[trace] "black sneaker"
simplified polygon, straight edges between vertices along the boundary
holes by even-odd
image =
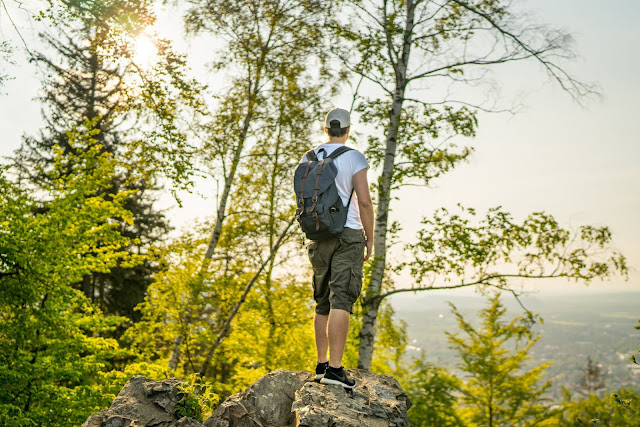
[[[325,373],[326,370],[329,365],[329,364],[328,360],[327,362],[319,363],[317,365],[315,371],[316,372],[315,381],[319,381],[324,377]]]
[[[325,384],[329,384],[340,385],[347,389],[353,389],[356,385],[355,381],[348,378],[345,371],[343,367],[335,368],[328,366],[325,373],[324,377],[320,381],[320,383]]]

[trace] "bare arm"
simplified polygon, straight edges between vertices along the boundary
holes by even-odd
[[[358,202],[361,222],[362,222],[366,238],[366,253],[363,260],[367,260],[371,256],[373,248],[373,237],[374,215],[373,206],[369,190],[367,175],[368,167],[357,172],[353,177],[353,183]]]

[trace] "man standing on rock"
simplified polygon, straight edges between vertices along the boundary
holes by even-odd
[[[367,174],[369,165],[361,152],[351,148],[344,148],[350,131],[350,115],[348,111],[336,108],[330,111],[325,118],[324,131],[329,137],[328,141],[303,156],[301,163],[310,165],[311,160],[320,161],[330,158],[337,169],[334,183],[343,205],[330,208],[332,212],[346,208],[346,220],[343,230],[337,235],[312,241],[308,244],[308,255],[314,271],[313,282],[313,292],[316,303],[314,322],[315,338],[317,350],[316,380],[324,384],[337,384],[349,389],[355,387],[355,381],[347,377],[342,361],[349,329],[349,317],[353,310],[353,306],[361,292],[363,275],[363,261],[368,259],[372,253],[373,243],[373,206],[370,195]],[[313,213],[313,217],[320,228],[318,217],[323,212]],[[300,187],[302,188],[309,171],[308,166]],[[315,180],[316,200],[320,179]],[[309,211],[303,204],[299,212]],[[330,358],[326,356],[330,349]],[[316,207],[315,200],[312,208]]]

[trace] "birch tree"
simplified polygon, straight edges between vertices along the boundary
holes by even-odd
[[[219,101],[213,120],[203,126],[205,161],[221,184],[213,226],[198,275],[205,275],[211,266],[222,236],[225,221],[231,214],[229,205],[240,174],[248,161],[254,161],[251,148],[259,144],[270,145],[281,136],[272,134],[266,135],[260,130],[273,124],[273,118],[282,116],[272,108],[280,99],[309,106],[308,100],[294,99],[296,90],[324,79],[327,72],[323,64],[323,58],[316,55],[323,42],[322,12],[327,4],[318,0],[277,0],[232,2],[213,0],[193,0],[184,21],[190,33],[213,35],[221,45],[213,70],[226,72],[230,77],[224,94],[219,96]],[[186,332],[176,337],[169,366],[174,369],[180,361],[181,347],[186,337]],[[302,129],[310,124],[309,118],[303,115],[297,126]],[[317,65],[315,73],[308,73],[306,67],[315,58]],[[187,310],[181,322],[186,325],[190,324],[191,312]],[[194,301],[199,296],[193,293],[186,298]],[[213,353],[219,340],[207,352]],[[297,151],[288,151],[286,155],[297,155]],[[309,92],[313,100],[318,99],[316,94]],[[272,217],[267,223],[275,224]]]
[[[283,76],[273,86],[283,96],[266,98],[261,108],[270,113],[253,135],[260,142],[247,147],[246,157],[250,159],[239,171],[216,252],[205,272],[201,270],[201,253],[210,240],[202,238],[204,227],[188,233],[166,250],[163,258],[168,262],[150,289],[151,293],[141,308],[144,312],[143,321],[128,332],[140,354],[155,354],[163,359],[168,337],[182,336],[180,360],[176,368],[185,372],[196,371],[215,383],[215,390],[224,395],[237,391],[274,368],[304,369],[313,350],[313,338],[308,327],[311,318],[307,284],[288,271],[290,255],[299,249],[296,233],[281,234],[282,230],[289,230],[295,207],[289,191],[290,173],[310,144],[308,125],[317,118],[317,86],[300,85]],[[268,248],[280,247],[275,256]]]
[[[222,97],[215,120],[208,127],[211,136],[205,149],[209,154],[209,158],[221,168],[223,185],[218,201],[215,224],[204,259],[204,269],[213,255],[219,240],[233,183],[255,128],[261,124],[260,119],[266,118],[265,101],[271,96],[279,96],[274,85],[283,75],[294,81],[302,76],[304,70],[303,66],[317,50],[322,40],[322,33],[319,27],[323,5],[319,0],[278,0],[231,2],[215,0],[192,0],[187,3],[192,5],[185,19],[187,29],[193,34],[206,33],[221,36],[224,47],[217,52],[220,58],[215,61],[214,69],[227,71],[232,75],[230,87]]]
[[[361,121],[375,128],[375,134],[370,137],[366,154],[373,166],[380,169],[380,176],[376,185],[377,210],[374,235],[374,258],[371,272],[367,278],[362,302],[363,314],[360,342],[359,367],[369,369],[371,365],[378,312],[385,290],[385,275],[388,271],[387,253],[395,225],[390,220],[391,205],[397,190],[407,184],[427,185],[467,160],[473,151],[471,147],[458,145],[458,137],[474,137],[478,125],[477,114],[480,109],[492,111],[494,106],[456,97],[457,89],[482,83],[491,70],[503,64],[515,62],[527,62],[541,67],[553,81],[578,101],[593,93],[592,87],[577,80],[562,67],[563,60],[571,58],[570,37],[564,32],[530,23],[515,12],[510,1],[497,0],[344,0],[342,9],[332,24],[336,34],[344,43],[344,48],[335,51],[347,68],[372,89],[366,97],[354,99],[356,110],[361,113]]]

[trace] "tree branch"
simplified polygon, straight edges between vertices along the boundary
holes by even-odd
[[[281,234],[271,250],[268,258],[264,260],[260,267],[245,287],[243,293],[231,311],[229,315],[225,320],[221,329],[216,339],[212,345],[199,372],[201,376],[204,376],[210,365],[213,355],[223,339],[228,333],[232,321],[236,315],[252,287],[266,266],[276,253],[278,249],[294,222],[297,216],[293,216],[285,229]]]
[[[486,282],[498,278],[515,278],[538,279],[546,279],[567,277],[567,274],[547,275],[532,275],[510,274],[496,274],[494,275],[486,276],[476,281],[467,283],[462,283],[454,285],[440,286],[434,286],[432,285],[423,287],[395,289],[387,292],[376,297],[377,299],[381,300],[394,294],[406,292],[412,292],[434,290],[451,289],[455,289],[483,284],[491,286],[497,286]],[[506,289],[512,291],[509,287]]]

